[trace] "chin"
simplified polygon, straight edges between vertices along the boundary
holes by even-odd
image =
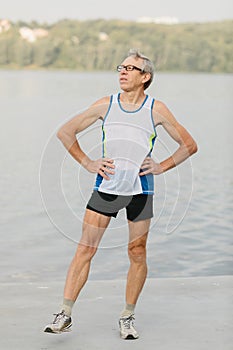
[[[126,84],[120,84],[120,88],[125,91],[129,91],[129,86],[128,88]]]

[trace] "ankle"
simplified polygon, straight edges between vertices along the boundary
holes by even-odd
[[[122,317],[128,317],[132,315],[133,313],[134,315],[134,312],[136,304],[126,304],[125,307],[126,308],[122,311],[121,316]]]
[[[63,304],[61,308],[61,310],[63,310],[66,316],[71,316],[72,310],[73,304],[74,306],[74,302],[73,300],[65,299],[64,297],[63,302]]]

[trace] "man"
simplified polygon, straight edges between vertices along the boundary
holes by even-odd
[[[125,60],[117,68],[119,75],[119,82],[122,92],[114,95],[101,98],[82,113],[76,116],[60,128],[57,135],[74,159],[88,171],[97,174],[94,190],[87,205],[84,217],[82,236],[68,271],[64,291],[63,305],[52,323],[46,326],[44,332],[59,333],[69,330],[71,326],[71,312],[74,304],[87,280],[92,258],[96,252],[101,239],[112,217],[116,217],[119,210],[125,207],[127,216],[129,233],[128,253],[130,265],[127,277],[126,292],[126,303],[119,320],[120,334],[123,339],[137,339],[139,336],[134,326],[134,312],[137,301],[147,276],[146,245],[151,219],[153,215],[153,176],[161,174],[176,166],[197,151],[197,145],[186,129],[180,125],[165,104],[145,94],[145,89],[149,87],[153,79],[154,71],[151,61],[136,50],[131,50]],[[102,158],[95,160],[90,159],[82,150],[76,138],[77,134],[94,123],[99,119],[103,120],[103,153]],[[155,126],[162,125],[167,132],[178,144],[178,148],[173,155],[159,163],[155,163],[151,156],[156,135]]]

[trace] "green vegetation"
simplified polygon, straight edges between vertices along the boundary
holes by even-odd
[[[100,20],[83,21],[65,20],[50,25],[33,22],[29,23],[18,22],[11,24],[10,30],[0,32],[0,68],[13,69],[73,69],[81,71],[92,70],[113,70],[122,60],[130,48],[136,48],[152,59],[158,71],[209,72],[220,72],[233,73],[233,47],[232,38],[233,20],[211,23],[195,23],[168,25],[149,23],[141,23],[117,20]],[[48,31],[47,36],[39,38],[32,42],[22,38],[18,30],[23,27],[34,28],[42,28]]]

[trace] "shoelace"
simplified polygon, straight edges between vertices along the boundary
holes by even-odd
[[[133,325],[133,320],[135,319],[134,316],[130,316],[127,318],[122,318],[123,324],[125,328],[130,329],[132,323],[132,327]]]
[[[65,315],[64,312],[64,311],[61,312],[56,314],[52,314],[56,317],[55,318],[53,322],[53,324],[54,324]]]

